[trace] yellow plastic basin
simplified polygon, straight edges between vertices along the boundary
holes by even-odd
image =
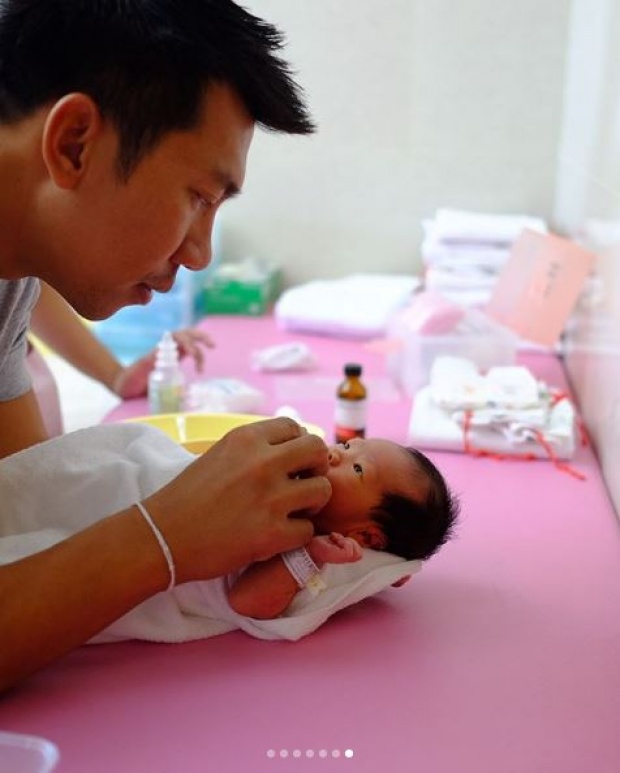
[[[144,423],[156,427],[164,432],[191,452],[197,454],[205,452],[228,432],[234,428],[270,418],[265,416],[246,414],[215,414],[182,412],[177,413],[141,416],[129,419],[125,421]],[[300,422],[306,427],[308,431],[323,438],[325,433],[319,426],[305,422]]]

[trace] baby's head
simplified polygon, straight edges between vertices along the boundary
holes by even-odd
[[[335,531],[354,538],[364,547],[383,550],[408,559],[428,559],[450,538],[459,510],[458,501],[451,493],[441,473],[423,453],[383,439],[354,440],[330,448],[328,477],[332,486],[332,496],[327,505],[314,519],[316,531],[323,534]]]

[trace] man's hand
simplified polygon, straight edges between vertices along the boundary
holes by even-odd
[[[147,392],[148,380],[149,375],[154,366],[156,354],[155,349],[133,363],[120,369],[113,380],[112,391],[123,399],[128,399],[145,396]],[[205,333],[196,329],[182,329],[171,334],[178,346],[180,358],[189,357],[193,358],[197,372],[202,372],[204,364],[204,348],[214,348],[214,341]]]
[[[211,578],[308,543],[314,534],[310,519],[297,517],[300,512],[312,514],[323,508],[331,495],[331,487],[325,475],[328,468],[328,451],[324,442],[287,417],[257,422],[233,430],[189,466],[175,479],[144,501],[146,507],[168,542],[176,563],[179,582]]]

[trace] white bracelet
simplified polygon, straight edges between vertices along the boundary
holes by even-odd
[[[318,567],[315,563],[306,549],[302,548],[284,552],[281,555],[283,562],[297,583],[300,589],[306,588],[315,596],[327,587],[320,576]]]
[[[167,563],[170,577],[170,581],[167,589],[168,591],[174,588],[176,581],[176,570],[174,560],[170,548],[161,532],[141,502],[136,502],[135,505],[152,531],[161,549]]]

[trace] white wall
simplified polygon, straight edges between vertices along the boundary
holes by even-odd
[[[420,221],[441,205],[501,212],[522,211],[550,217],[553,198],[556,152],[560,130],[565,49],[570,0],[514,0],[510,3],[484,0],[245,0],[246,8],[278,25],[290,40],[285,54],[297,71],[320,129],[314,138],[291,138],[258,134],[251,153],[244,196],[226,206],[222,214],[224,258],[233,259],[252,254],[271,259],[283,267],[288,284],[319,276],[335,276],[358,270],[414,272],[419,267]]]
[[[571,232],[582,235],[587,244],[598,253],[598,271],[602,279],[600,296],[587,308],[582,308],[573,321],[566,356],[567,367],[598,454],[616,510],[620,515],[620,330],[620,4],[615,0],[573,0],[566,96],[566,115],[559,157],[556,217]]]

